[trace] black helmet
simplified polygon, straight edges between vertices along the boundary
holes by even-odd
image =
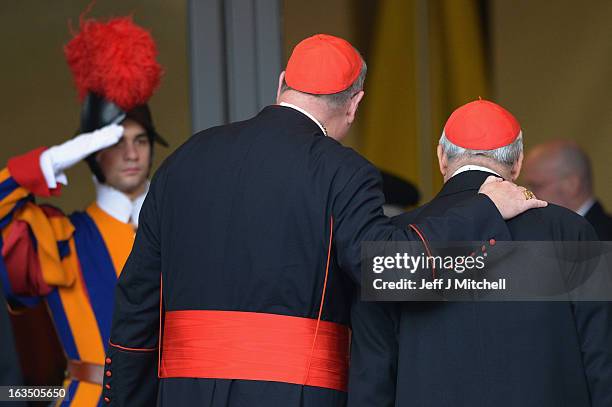
[[[155,129],[149,107],[145,104],[137,106],[126,112],[121,109],[114,103],[95,93],[89,92],[86,96],[84,100],[81,112],[79,133],[85,133],[94,131],[110,124],[118,124],[128,118],[133,120],[145,128],[152,146],[156,142],[168,148],[166,140],[160,136]],[[100,183],[105,183],[105,177],[99,165],[95,159],[95,153],[90,155],[85,159],[90,169]]]

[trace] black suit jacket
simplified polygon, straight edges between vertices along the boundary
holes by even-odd
[[[598,200],[593,205],[585,215],[585,217],[589,223],[593,226],[600,240],[605,241],[612,241],[612,218],[607,214],[602,206]]]
[[[579,407],[612,405],[612,311],[609,303],[565,302],[462,302],[440,303],[369,303],[356,301],[353,311],[353,336],[349,390],[349,406],[464,407]],[[597,240],[594,231],[583,218],[562,207],[550,205],[545,208],[531,210],[507,222],[512,241]],[[451,178],[432,201],[412,212],[395,217],[394,223],[401,225],[417,222],[423,217],[437,214],[472,197],[488,173],[477,171],[468,171]]]
[[[350,301],[355,283],[359,283],[361,242],[365,240],[417,240],[411,231],[396,227],[383,215],[379,173],[370,163],[352,150],[325,136],[313,121],[297,110],[280,106],[269,106],[252,119],[206,130],[194,136],[168,158],[155,175],[142,209],[135,244],[117,284],[111,341],[126,348],[154,348],[158,344],[160,274],[163,279],[164,310],[223,310],[257,312],[317,319],[324,279],[331,222],[333,217],[333,250],[322,320],[350,325]],[[221,379],[173,379],[160,380],[158,401],[161,405],[238,406],[335,406],[344,404],[347,393],[321,388],[274,382]],[[157,352],[135,352],[110,346],[112,377],[105,378],[105,395],[112,405],[150,405],[155,402]],[[454,238],[483,239],[508,231],[491,200],[480,195],[462,207],[453,208],[444,218],[424,219],[419,225],[430,238]],[[478,212],[484,215],[479,222],[471,222]]]

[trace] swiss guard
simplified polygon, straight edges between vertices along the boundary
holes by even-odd
[[[336,141],[349,129],[362,96],[366,65],[352,45],[340,38],[319,34],[297,44],[279,81],[277,104],[265,107],[257,116],[245,121],[208,129],[193,136],[164,162],[153,178],[141,215],[141,222],[133,248],[117,286],[113,322],[106,361],[104,395],[112,406],[342,406],[346,401],[351,298],[360,280],[362,241],[393,240],[477,240],[494,238],[508,230],[493,201],[481,194],[443,218],[425,220],[411,228],[396,229],[384,215],[380,175],[374,166],[360,155]],[[515,192],[519,203],[526,204],[521,193]]]
[[[132,247],[141,207],[148,189],[154,142],[167,144],[156,132],[147,102],[159,84],[162,70],[156,59],[156,46],[149,32],[133,23],[132,18],[122,17],[102,22],[81,17],[79,30],[65,47],[65,55],[82,102],[79,135],[59,145],[48,148],[42,147],[9,160],[6,168],[0,170],[0,205],[1,249],[0,274],[7,297],[13,306],[29,306],[42,300],[46,302],[67,359],[67,374],[64,385],[68,390],[63,405],[94,406],[103,402],[102,387],[105,360],[104,351],[110,335],[114,290],[119,275]],[[37,198],[59,196],[63,185],[68,185],[64,170],[84,159],[92,169],[97,198],[83,211],[75,212],[68,216],[54,206],[37,204]]]

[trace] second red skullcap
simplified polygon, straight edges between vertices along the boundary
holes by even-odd
[[[295,47],[287,64],[285,75],[285,80],[288,86],[299,91],[312,94],[331,94],[343,91],[350,87],[358,77],[362,68],[362,60],[360,55],[350,43],[343,39],[334,36],[323,34],[318,34],[303,40]]]
[[[474,150],[493,150],[510,144],[516,140],[521,133],[520,125],[514,116],[501,106],[487,100],[478,100],[466,104],[456,109],[449,117],[444,128],[444,134],[450,142],[462,148]]]

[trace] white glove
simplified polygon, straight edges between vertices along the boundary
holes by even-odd
[[[123,134],[124,129],[123,126],[116,124],[111,124],[89,133],[83,133],[67,141],[60,145],[54,146],[44,151],[40,157],[40,166],[46,181],[49,188],[56,188],[58,182],[67,185],[67,178],[64,171],[93,153],[113,145],[119,141]]]

